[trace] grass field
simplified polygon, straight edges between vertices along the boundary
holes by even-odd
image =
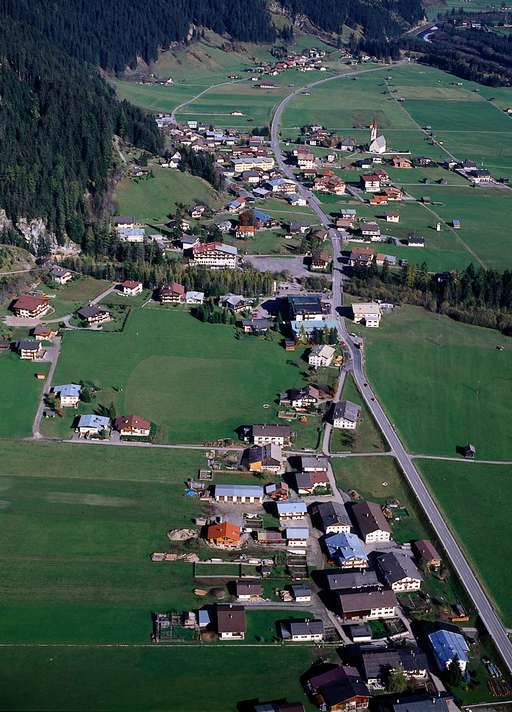
[[[152,166],[154,177],[147,180],[137,182],[129,178],[123,179],[118,185],[114,198],[118,213],[132,216],[144,223],[155,224],[166,223],[168,214],[174,211],[178,203],[189,205],[200,203],[214,207],[218,207],[218,197],[215,191],[202,179],[180,171]]]
[[[495,331],[458,323],[416,307],[405,306],[383,319],[380,330],[364,330],[367,372],[385,408],[411,451],[425,454],[456,455],[456,448],[468,442],[475,443],[478,459],[512,459],[512,442],[509,425],[509,394],[512,375],[512,340]],[[503,351],[496,350],[497,343],[506,346]]]
[[[388,449],[387,443],[376,425],[368,409],[351,376],[348,375],[345,382],[342,393],[342,399],[347,399],[361,406],[361,420],[358,425],[356,431],[333,429],[331,441],[331,451],[336,452],[342,451],[361,452],[383,451]]]
[[[504,564],[512,554],[512,540],[510,536],[510,503],[512,499],[512,467],[497,465],[474,464],[420,460],[418,464],[441,508],[445,513],[466,553],[481,576],[480,580],[484,583],[497,605],[506,625],[512,626],[512,601],[510,595],[512,583],[512,572]]]
[[[20,359],[18,355],[12,352],[0,354],[0,438],[21,438],[30,436],[32,432],[32,424],[37,409],[37,405],[43,389],[43,383],[35,378],[35,372],[47,373],[49,365],[48,363],[35,363]]]
[[[111,283],[104,280],[100,280],[90,277],[80,277],[73,280],[66,285],[54,289],[47,287],[41,287],[50,295],[50,303],[53,310],[48,316],[52,320],[73,312],[93,299],[110,287]]]
[[[118,413],[135,413],[158,422],[161,441],[195,443],[222,437],[236,437],[233,430],[244,423],[275,422],[277,407],[274,402],[280,391],[303,384],[301,350],[292,355],[284,352],[277,339],[271,341],[249,337],[235,339],[235,327],[200,323],[186,312],[177,309],[148,308],[132,312],[123,332],[110,334],[73,332],[65,335],[61,356],[55,375],[55,383],[89,380],[103,388],[96,402],[108,405],[114,399]]]
[[[0,709],[11,712],[28,712],[35,709],[47,712],[91,711],[100,712],[154,710],[178,712],[200,712],[207,709],[213,712],[236,712],[238,702],[249,700],[264,702],[287,697],[288,701],[303,701],[308,711],[316,709],[309,705],[299,682],[300,675],[308,669],[313,659],[311,648],[301,646],[289,648],[277,647],[246,648],[225,646],[214,650],[206,646],[121,649],[66,649],[62,648],[3,650],[0,656],[0,672],[8,684],[0,702]],[[30,669],[30,685],[25,684]]]

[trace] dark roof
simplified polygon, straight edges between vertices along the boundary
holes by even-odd
[[[325,576],[327,587],[330,591],[354,591],[364,589],[378,589],[382,588],[375,572],[371,570],[361,572],[342,572],[336,571],[327,573]]]
[[[433,560],[441,560],[441,557],[430,540],[420,540],[413,542],[413,547],[419,557],[424,561],[428,563]]]
[[[17,350],[34,350],[36,351],[42,348],[40,342],[36,341],[23,340],[16,342]]]
[[[395,593],[390,590],[384,590],[380,591],[366,591],[344,594],[340,594],[339,598],[342,609],[345,614],[350,613],[356,613],[362,611],[370,610],[374,608],[396,607],[398,603]]]
[[[423,577],[415,565],[410,557],[403,553],[387,552],[379,555],[376,559],[378,568],[385,582],[390,586],[400,581],[405,578],[410,578],[422,580]]]
[[[270,424],[256,425],[256,424],[252,426],[252,437],[278,437],[291,438],[291,427],[283,424]]]
[[[313,619],[304,621],[296,620],[290,620],[288,623],[288,627],[292,636],[296,635],[319,634],[323,634],[324,628],[322,620]]]
[[[88,305],[78,310],[78,315],[82,318],[86,319],[103,314],[108,314],[108,310],[104,308],[97,305]]]
[[[319,691],[326,705],[330,708],[337,704],[340,704],[357,696],[369,698],[369,692],[365,683],[359,679],[347,678],[321,688]]]
[[[242,606],[227,604],[222,605],[217,605],[217,629],[219,633],[228,632],[241,633],[246,631],[245,608]]]
[[[379,649],[362,653],[361,657],[363,674],[366,680],[384,678],[390,670],[402,667],[405,672],[413,672],[419,670],[428,670],[428,664],[426,656],[418,647],[405,647],[407,648],[387,649]]]
[[[318,520],[317,522],[323,531],[327,530],[328,526],[339,524],[349,525],[350,523],[345,508],[341,503],[334,501],[327,502],[319,502],[312,504],[310,508],[313,516]]]
[[[448,712],[449,708],[447,703],[447,699],[443,697],[434,697],[431,695],[411,695],[413,696],[398,697],[391,704],[393,712]]]
[[[361,407],[353,402],[346,400],[340,402],[335,404],[333,411],[333,419],[343,418],[352,422],[357,422],[359,415],[361,411]]]
[[[358,528],[363,537],[378,530],[391,532],[391,529],[387,521],[382,512],[380,505],[370,502],[358,502],[352,506],[352,513]]]
[[[260,579],[245,579],[236,581],[236,592],[237,596],[247,594],[260,595],[262,591],[262,585]]]

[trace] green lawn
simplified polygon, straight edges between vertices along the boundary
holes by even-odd
[[[512,339],[505,337],[497,331],[459,323],[416,307],[404,306],[384,317],[378,330],[361,330],[365,339],[367,373],[392,421],[400,432],[411,452],[455,456],[456,448],[468,442],[474,443],[477,449],[477,457],[483,459],[512,459],[512,442],[509,424],[509,395],[512,378]],[[496,350],[497,343],[506,346],[503,351]]]
[[[49,363],[35,363],[20,359],[18,355],[12,352],[0,354],[0,438],[21,438],[30,436],[32,432],[32,425],[44,384],[35,378],[36,372],[47,373],[49,367]]]
[[[190,205],[197,203],[207,204],[212,207],[218,206],[218,196],[211,186],[202,179],[180,171],[152,166],[154,177],[147,180],[136,181],[130,178],[123,179],[118,185],[114,198],[119,214],[132,216],[144,223],[155,224],[166,223],[168,214],[174,211],[177,203],[184,203]]]
[[[389,449],[385,440],[372,417],[368,409],[351,376],[348,375],[345,382],[341,396],[342,400],[349,400],[361,406],[361,419],[355,431],[337,429],[333,429],[331,441],[331,452],[347,451],[354,452],[362,452],[383,451]]]
[[[207,709],[213,712],[235,712],[238,703],[245,700],[265,701],[287,697],[288,701],[302,701],[308,710],[315,710],[308,703],[299,681],[300,676],[310,667],[313,658],[311,648],[303,646],[290,648],[274,647],[249,648],[225,646],[214,650],[206,646],[198,646],[121,649],[96,649],[30,648],[4,650],[0,657],[0,671],[4,680],[8,680],[0,704],[0,709],[11,712],[28,712],[35,709],[47,712],[91,711],[100,712],[154,710],[178,712],[199,712]],[[30,684],[27,686],[27,670],[30,670]]]
[[[480,575],[481,582],[487,587],[507,625],[512,627],[512,601],[510,595],[512,583],[512,572],[504,564],[512,555],[512,540],[510,536],[510,524],[512,493],[512,467],[506,466],[420,460],[418,464],[432,492],[451,525],[467,555]]]
[[[71,313],[99,295],[111,286],[111,283],[105,280],[100,280],[90,277],[78,277],[62,287],[51,288],[46,286],[42,288],[50,295],[50,303],[53,310],[48,316],[48,319],[54,319],[59,318]]]
[[[124,331],[120,333],[66,333],[54,382],[92,381],[102,389],[93,408],[99,404],[117,403],[117,413],[135,413],[158,423],[161,441],[197,443],[221,437],[236,437],[234,430],[244,423],[275,422],[277,408],[275,401],[280,391],[303,384],[301,350],[291,355],[284,351],[277,337],[269,340],[251,337],[235,339],[235,327],[201,323],[186,312],[176,309],[159,307],[132,311]]]

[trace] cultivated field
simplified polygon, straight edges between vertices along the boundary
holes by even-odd
[[[456,456],[458,447],[470,441],[477,447],[477,457],[483,459],[512,459],[512,441],[509,424],[509,395],[512,376],[512,340],[493,330],[462,324],[416,307],[402,306],[395,313],[384,317],[378,330],[364,330],[367,372],[385,408],[411,451],[417,453]],[[495,350],[498,344],[504,345],[504,351]]]
[[[277,408],[275,401],[280,391],[303,384],[301,350],[293,354],[285,353],[277,339],[265,340],[247,336],[236,340],[234,327],[201,323],[182,309],[156,307],[132,312],[122,333],[66,333],[55,377],[56,384],[88,379],[102,388],[96,403],[107,405],[112,401],[116,404],[118,413],[136,413],[159,424],[160,440],[184,443],[198,443],[221,437],[236,437],[234,430],[242,424],[258,422],[275,422]]]
[[[510,593],[512,582],[512,574],[508,566],[502,565],[512,557],[512,540],[510,534],[510,502],[512,498],[512,467],[507,466],[459,463],[421,460],[418,464],[436,499],[456,533],[467,555],[481,575],[483,581],[497,605],[506,625],[512,626],[512,604]]]

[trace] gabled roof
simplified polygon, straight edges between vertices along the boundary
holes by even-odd
[[[151,422],[139,416],[135,415],[130,415],[128,416],[118,416],[114,421],[114,426],[116,430],[120,431],[126,429],[132,429],[149,430],[151,427]]]
[[[444,667],[456,656],[459,661],[466,662],[468,661],[469,648],[463,635],[454,631],[446,629],[440,629],[428,635],[430,643],[439,662],[440,667]]]
[[[301,514],[305,516],[307,514],[307,510],[306,505],[303,501],[290,500],[285,502],[277,502],[277,509],[279,516],[286,514]]]
[[[367,535],[379,530],[391,533],[391,528],[383,514],[380,505],[370,502],[357,502],[352,507],[352,513],[357,526],[363,537],[366,537]]]
[[[386,552],[379,555],[376,560],[378,568],[385,582],[390,586],[400,581],[405,578],[410,578],[422,581],[423,577],[409,556],[403,553],[390,552]]]
[[[240,527],[226,520],[225,522],[214,524],[208,527],[206,539],[222,539],[226,538],[235,541],[239,541],[240,537]]]
[[[354,559],[367,561],[367,557],[363,543],[355,534],[349,533],[335,533],[328,535],[325,539],[325,544],[331,557],[341,561],[349,561]]]
[[[224,604],[222,605],[217,605],[217,629],[219,633],[245,633],[246,628],[245,611],[244,607],[230,604]]]
[[[379,581],[375,572],[371,570],[363,572],[357,572],[351,571],[347,572],[341,571],[328,571],[325,575],[327,586],[330,591],[344,591],[348,592],[356,590],[372,588],[381,588],[382,586]]]
[[[361,410],[360,406],[348,400],[345,400],[335,404],[333,412],[333,419],[342,418],[351,422],[357,423]]]
[[[13,305],[13,309],[25,310],[32,311],[36,309],[40,306],[48,304],[48,297],[42,297],[30,295],[23,295],[16,300]]]
[[[57,385],[53,387],[53,392],[57,394],[62,397],[80,397],[81,386],[77,384],[64,384],[62,385]]]
[[[255,485],[240,485],[218,484],[214,486],[215,496],[228,497],[250,497],[263,498],[263,488]]]
[[[330,526],[342,524],[345,525],[350,526],[350,524],[347,513],[344,506],[340,502],[334,501],[329,501],[325,502],[317,502],[311,505],[311,513],[318,518],[321,528],[325,531]]]
[[[78,428],[85,427],[95,428],[102,429],[108,429],[110,426],[110,418],[94,414],[88,414],[80,416],[78,424]]]

